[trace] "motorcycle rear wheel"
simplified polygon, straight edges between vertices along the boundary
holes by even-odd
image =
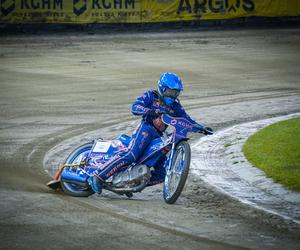
[[[183,189],[187,179],[189,171],[191,155],[191,151],[189,143],[186,141],[180,141],[176,146],[171,166],[167,171],[164,183],[163,194],[164,199],[166,203],[171,204],[175,203],[180,195]]]
[[[69,195],[71,196],[78,197],[87,197],[95,193],[94,192],[88,185],[88,187],[84,187],[74,184],[61,180],[61,186],[64,192]],[[76,164],[80,162],[81,161],[81,157],[85,152],[90,151],[93,145],[93,143],[87,143],[80,146],[73,151],[66,159],[64,164]],[[66,169],[70,169],[72,167],[66,167]]]

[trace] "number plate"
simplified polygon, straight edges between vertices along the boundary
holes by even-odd
[[[106,142],[100,141],[98,142],[97,142],[93,149],[93,152],[96,153],[107,153],[107,152],[109,149],[111,145],[111,142]]]

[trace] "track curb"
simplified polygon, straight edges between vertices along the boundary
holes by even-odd
[[[250,122],[236,125],[217,132],[212,137],[203,137],[192,146],[192,151],[194,154],[192,164],[192,172],[200,177],[204,181],[213,186],[223,193],[243,203],[277,216],[279,216],[300,226],[300,193],[291,191],[279,184],[273,182],[273,180],[265,176],[264,172],[256,168],[249,163],[243,154],[242,147],[248,137],[264,127],[273,123],[293,118],[300,117],[300,113],[296,113],[288,115]]]

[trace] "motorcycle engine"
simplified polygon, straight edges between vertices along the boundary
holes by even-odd
[[[149,168],[145,165],[140,165],[132,167],[131,167],[124,171],[119,173],[114,176],[112,182],[115,187],[119,188],[127,186],[130,187],[134,186],[139,184],[146,179],[150,179],[151,175],[151,172]]]

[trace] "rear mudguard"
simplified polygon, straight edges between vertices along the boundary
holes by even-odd
[[[60,180],[53,180],[47,183],[47,185],[48,187],[54,190],[61,189],[61,184]]]

